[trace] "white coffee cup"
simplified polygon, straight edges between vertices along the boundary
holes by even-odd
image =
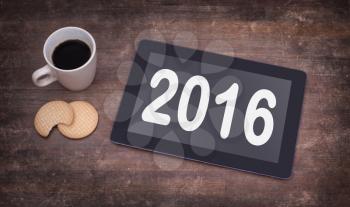
[[[91,84],[94,78],[96,70],[96,44],[94,39],[90,33],[83,29],[76,27],[65,27],[55,31],[49,36],[44,45],[43,51],[44,57],[47,63],[43,68],[38,69],[32,74],[32,78],[33,82],[36,86],[43,87],[57,81],[66,88],[73,91],[77,91],[85,89]],[[78,40],[82,41],[88,45],[91,51],[91,55],[88,61],[83,65],[77,68],[69,70],[64,70],[56,67],[53,63],[52,59],[52,55],[56,47],[67,40]]]

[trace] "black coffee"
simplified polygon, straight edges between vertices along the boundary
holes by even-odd
[[[90,49],[88,45],[82,41],[78,40],[68,40],[58,45],[55,49],[53,53],[52,58],[54,65],[59,68],[65,70],[69,70],[77,68],[81,66],[86,63],[89,59],[91,55],[91,53]]]

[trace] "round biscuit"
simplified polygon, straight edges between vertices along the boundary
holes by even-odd
[[[71,124],[73,121],[74,115],[73,108],[67,103],[63,101],[50,101],[42,106],[38,111],[35,116],[34,121],[34,125],[36,130],[41,136],[46,137],[48,136],[52,128],[58,124]]]
[[[68,138],[75,139],[80,139],[85,137],[89,135],[94,131],[97,126],[98,120],[98,113],[94,107],[89,103],[85,101],[75,101],[70,103],[69,103],[73,109],[74,113],[74,118],[73,122],[69,125],[64,124],[60,124],[59,123],[58,128],[61,133]]]

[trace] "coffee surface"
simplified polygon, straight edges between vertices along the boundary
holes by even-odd
[[[88,45],[82,41],[78,40],[68,40],[58,45],[55,49],[53,53],[52,58],[54,65],[58,68],[65,70],[71,70],[79,67],[85,64],[89,59],[91,55],[91,53],[90,49]]]

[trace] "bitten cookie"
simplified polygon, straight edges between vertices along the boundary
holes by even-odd
[[[83,101],[75,101],[70,103],[69,103],[73,109],[74,113],[74,118],[73,123],[69,125],[65,124],[60,124],[59,123],[58,128],[61,133],[68,138],[75,139],[80,139],[85,137],[89,135],[94,131],[97,126],[98,120],[98,114],[96,110],[90,103]]]
[[[69,125],[72,124],[74,116],[73,108],[67,103],[63,101],[51,101],[42,106],[38,111],[35,117],[34,121],[34,125],[36,130],[41,136],[46,137],[48,136],[52,128],[58,124],[65,124]]]

